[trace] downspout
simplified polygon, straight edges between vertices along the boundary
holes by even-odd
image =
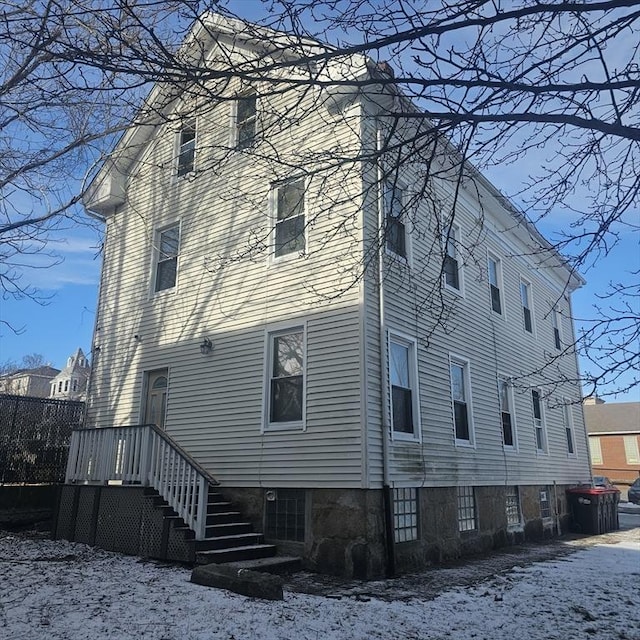
[[[106,227],[106,218],[94,211],[84,208],[87,215],[99,221],[103,224],[103,233],[102,256],[100,275],[96,303],[96,310],[91,340],[91,366],[86,391],[85,408],[82,422],[82,426],[85,427],[89,406],[89,400],[95,377],[97,368],[94,364],[99,354],[99,348],[97,353],[95,347],[97,333],[100,316],[100,307],[104,276],[107,232]],[[114,214],[116,209],[114,206]]]
[[[580,400],[580,412],[582,419],[582,429],[584,440],[586,446],[585,450],[586,458],[588,465],[589,482],[593,484],[593,477],[590,453],[589,439],[584,412],[583,392],[581,384],[582,383],[578,382],[579,388],[578,388]],[[572,292],[568,296],[569,315],[571,322],[571,337],[573,345],[573,354],[575,361],[575,370],[579,381],[581,380],[581,375],[574,322]],[[584,481],[581,477],[576,484]],[[577,455],[577,440],[575,444]]]
[[[558,506],[557,493],[557,483],[555,479],[553,483],[554,497],[554,508],[556,523],[556,534],[560,537],[562,534],[560,520],[560,515]]]
[[[389,442],[388,395],[388,377],[387,348],[384,294],[384,257],[385,235],[384,200],[383,184],[384,174],[380,156],[382,149],[382,131],[376,119],[376,158],[378,185],[377,199],[378,207],[378,291],[379,299],[378,312],[380,343],[380,352],[381,374],[380,378],[381,394],[382,462],[383,470],[383,491],[386,551],[386,573],[387,577],[395,576],[395,548],[393,518],[393,502],[392,489],[390,485],[389,462]]]

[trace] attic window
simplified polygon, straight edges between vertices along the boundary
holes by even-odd
[[[182,126],[179,132],[178,147],[177,174],[179,177],[188,174],[194,170],[195,156],[196,128],[196,120],[193,118],[186,121]]]
[[[384,204],[386,247],[387,251],[403,258],[407,258],[406,237],[405,225],[403,221],[403,190],[397,185],[389,180],[384,183]]]
[[[257,110],[256,103],[256,93],[252,91],[239,96],[237,100],[236,115],[236,147],[239,149],[245,149],[250,147],[254,144],[256,135]]]

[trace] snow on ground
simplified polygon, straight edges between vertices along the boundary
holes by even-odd
[[[6,533],[0,534],[0,639],[5,640],[339,640],[448,640],[585,640],[640,640],[640,528],[603,536],[604,544],[597,544],[553,560],[521,566],[466,587],[454,587],[431,599],[388,600],[345,596],[339,598],[286,592],[284,602],[267,602],[189,583],[190,570],[159,564],[62,541],[39,540]]]

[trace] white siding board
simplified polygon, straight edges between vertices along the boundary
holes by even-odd
[[[272,181],[286,176],[286,154],[298,156],[333,141],[336,146],[351,144],[350,124],[315,110],[295,128],[294,146],[285,151],[279,173],[249,154],[222,149],[228,143],[228,130],[213,116],[229,112],[225,104],[198,120],[197,168],[217,164],[217,173],[204,173],[183,181],[172,176],[174,131],[159,130],[129,181],[128,201],[108,223],[104,286],[100,302],[101,331],[95,337],[104,344],[98,362],[89,419],[97,426],[136,423],[141,413],[143,371],[170,367],[166,430],[224,484],[242,486],[360,486],[362,482],[362,454],[359,325],[360,314],[358,288],[349,287],[353,266],[359,260],[360,183],[347,168],[311,178],[307,194],[308,256],[273,264],[265,251],[249,251],[244,259],[237,259],[257,238],[267,240],[270,232],[269,194]],[[306,430],[262,433],[265,329],[278,322],[307,324]],[[152,245],[156,229],[177,220],[182,224],[177,286],[172,290],[152,295]],[[213,354],[200,355],[198,346],[206,335],[215,343]],[[322,240],[338,219],[344,223],[342,232],[334,235],[329,243]],[[317,204],[323,195],[339,203],[324,211]],[[279,145],[286,136],[275,133],[271,141]]]

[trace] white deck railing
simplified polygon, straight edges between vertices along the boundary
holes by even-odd
[[[208,488],[218,483],[165,433],[153,425],[83,429],[73,430],[66,475],[66,483],[99,484],[135,484],[154,488],[195,533],[196,539],[202,540],[205,536]]]

